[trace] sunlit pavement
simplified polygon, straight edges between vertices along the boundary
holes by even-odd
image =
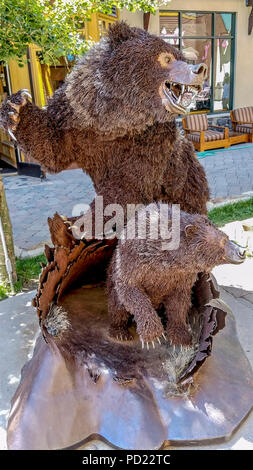
[[[21,369],[25,363],[30,358],[34,342],[36,331],[38,331],[38,322],[35,310],[31,305],[31,301],[34,296],[35,291],[18,295],[0,302],[0,320],[1,342],[0,369],[0,449],[6,449],[5,439],[6,435],[6,427],[10,405],[10,401],[15,392],[19,382]]]

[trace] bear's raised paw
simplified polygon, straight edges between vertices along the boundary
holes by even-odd
[[[32,98],[28,90],[27,89],[23,89],[12,95],[3,104],[0,113],[0,120],[1,120],[12,139],[16,140],[14,133],[20,121],[20,117],[19,115],[21,110],[28,102],[30,97]]]

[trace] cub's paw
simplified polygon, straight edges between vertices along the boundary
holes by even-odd
[[[128,329],[121,327],[110,327],[109,331],[109,335],[110,337],[119,341],[129,341],[133,340],[133,336],[131,334],[128,330]]]
[[[9,133],[12,138],[16,140],[14,133],[20,121],[20,112],[22,108],[26,105],[31,97],[31,96],[27,89],[23,89],[18,92],[14,94],[8,99],[4,102],[0,110],[0,123]]]
[[[158,344],[161,344],[161,340],[163,337],[166,341],[166,337],[165,335],[163,326],[159,317],[157,316],[158,317],[153,317],[145,318],[143,322],[139,326],[137,323],[137,331],[139,335],[141,343],[142,343],[142,350],[146,347],[149,351],[149,347],[153,348],[154,350],[155,346],[155,343],[157,340]]]
[[[180,325],[170,325],[167,329],[167,334],[168,338],[174,346],[190,346],[192,343],[192,336],[187,327],[188,326]]]

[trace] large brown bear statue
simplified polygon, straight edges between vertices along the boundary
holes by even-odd
[[[119,203],[125,208],[127,203],[138,204],[147,204],[156,201],[179,203],[185,212],[206,214],[206,203],[209,196],[208,187],[204,171],[195,156],[192,144],[180,135],[175,123],[175,116],[184,113],[196,94],[200,91],[207,74],[206,64],[188,65],[182,53],[161,39],[141,29],[128,27],[123,21],[112,26],[107,37],[103,38],[88,54],[83,57],[50,100],[46,109],[40,109],[29,101],[26,92],[21,90],[4,103],[0,111],[0,125],[11,133],[26,156],[36,160],[49,172],[59,172],[75,164],[89,174],[94,183],[96,194],[104,197],[104,206],[110,203]]]

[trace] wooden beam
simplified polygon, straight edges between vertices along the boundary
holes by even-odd
[[[145,12],[143,15],[143,26],[144,30],[148,31],[149,24],[150,18],[150,12]]]

